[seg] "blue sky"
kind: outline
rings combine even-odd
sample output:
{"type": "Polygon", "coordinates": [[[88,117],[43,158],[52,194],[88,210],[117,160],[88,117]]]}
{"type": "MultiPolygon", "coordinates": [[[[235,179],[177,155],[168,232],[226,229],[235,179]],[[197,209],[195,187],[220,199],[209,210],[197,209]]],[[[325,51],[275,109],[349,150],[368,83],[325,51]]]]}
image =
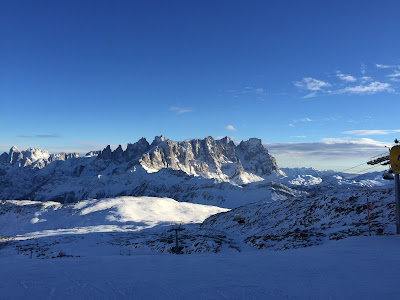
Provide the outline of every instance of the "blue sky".
{"type": "Polygon", "coordinates": [[[309,166],[340,169],[356,164],[385,151],[384,145],[391,145],[394,138],[400,136],[400,127],[392,114],[399,100],[400,76],[399,1],[90,1],[3,1],[0,16],[0,100],[2,111],[0,122],[0,150],[7,151],[13,144],[23,149],[33,145],[53,152],[98,150],[108,144],[117,145],[136,141],[143,136],[149,139],[161,134],[176,141],[195,138],[231,136],[236,141],[256,137],[261,138],[282,166],[309,166]]]}

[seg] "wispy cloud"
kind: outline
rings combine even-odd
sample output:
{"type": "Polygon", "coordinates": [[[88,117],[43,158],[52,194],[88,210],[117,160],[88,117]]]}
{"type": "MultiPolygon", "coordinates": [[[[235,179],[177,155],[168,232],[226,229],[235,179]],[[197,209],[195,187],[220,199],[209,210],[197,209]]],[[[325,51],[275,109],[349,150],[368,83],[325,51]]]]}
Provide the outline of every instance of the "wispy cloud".
{"type": "Polygon", "coordinates": [[[317,96],[317,93],[315,92],[311,92],[313,93],[310,93],[302,97],[303,98],[307,99],[308,98],[313,98],[317,96]]]}
{"type": "Polygon", "coordinates": [[[170,106],[169,111],[172,111],[176,113],[177,114],[182,114],[186,113],[193,112],[193,109],[191,108],[174,107],[171,107],[170,106]]]}
{"type": "Polygon", "coordinates": [[[350,86],[336,91],[335,93],[339,94],[343,94],[347,93],[352,94],[375,94],[377,93],[386,91],[387,92],[392,92],[394,91],[389,83],[383,83],[378,81],[374,81],[366,85],[350,86]]]}
{"type": "Polygon", "coordinates": [[[306,90],[313,91],[319,91],[323,89],[321,88],[329,87],[332,85],[327,82],[324,82],[324,81],[309,77],[305,77],[300,81],[293,82],[295,86],[306,90]]]}
{"type": "Polygon", "coordinates": [[[390,74],[385,77],[394,78],[400,77],[400,72],[396,70],[395,70],[393,74],[390,74]]]}
{"type": "Polygon", "coordinates": [[[46,138],[44,139],[51,138],[60,138],[61,136],[57,134],[39,134],[35,135],[19,135],[16,137],[23,138],[46,138]]]}
{"type": "Polygon", "coordinates": [[[290,136],[290,138],[306,138],[306,136],[290,136]]]}
{"type": "Polygon", "coordinates": [[[345,131],[342,133],[347,134],[356,135],[360,136],[369,135],[386,135],[390,134],[399,133],[400,131],[400,129],[395,129],[397,130],[359,130],[345,131]]]}
{"type": "Polygon", "coordinates": [[[256,94],[263,95],[265,94],[265,92],[263,88],[256,88],[255,91],[256,94]]]}
{"type": "Polygon", "coordinates": [[[306,118],[296,119],[298,120],[293,120],[294,123],[301,122],[312,122],[313,120],[307,117],[306,118]]]}
{"type": "Polygon", "coordinates": [[[371,157],[385,151],[385,147],[390,145],[386,143],[365,138],[353,139],[348,138],[344,139],[330,138],[324,138],[317,142],[303,143],[279,143],[263,144],[275,158],[291,159],[306,159],[304,160],[325,159],[331,160],[340,159],[356,159],[365,158],[366,162],[371,157]]]}
{"type": "Polygon", "coordinates": [[[227,130],[232,131],[236,131],[237,129],[232,125],[228,125],[224,128],[227,130]]]}
{"type": "Polygon", "coordinates": [[[291,123],[287,125],[290,127],[295,127],[295,125],[291,123]]]}
{"type": "Polygon", "coordinates": [[[35,135],[34,137],[39,138],[58,138],[61,136],[57,134],[37,134],[39,135],[35,135]]]}
{"type": "Polygon", "coordinates": [[[365,75],[367,72],[367,66],[363,63],[361,63],[361,69],[360,70],[361,74],[365,75]]]}
{"type": "Polygon", "coordinates": [[[376,67],[380,69],[387,69],[392,67],[389,65],[380,64],[376,64],[376,67]]]}
{"type": "Polygon", "coordinates": [[[362,78],[361,76],[361,80],[363,83],[368,82],[373,80],[372,77],[367,76],[363,76],[362,78]]]}
{"type": "Polygon", "coordinates": [[[348,82],[354,82],[358,80],[354,77],[353,76],[341,73],[341,71],[337,71],[336,74],[337,77],[342,80],[348,82]]]}
{"type": "Polygon", "coordinates": [[[400,65],[390,65],[380,64],[376,64],[376,67],[380,69],[400,69],[400,65]]]}
{"type": "Polygon", "coordinates": [[[228,90],[229,94],[230,92],[234,98],[238,98],[245,95],[251,95],[264,96],[267,94],[264,88],[259,87],[247,86],[245,87],[240,89],[236,89],[228,90]]]}

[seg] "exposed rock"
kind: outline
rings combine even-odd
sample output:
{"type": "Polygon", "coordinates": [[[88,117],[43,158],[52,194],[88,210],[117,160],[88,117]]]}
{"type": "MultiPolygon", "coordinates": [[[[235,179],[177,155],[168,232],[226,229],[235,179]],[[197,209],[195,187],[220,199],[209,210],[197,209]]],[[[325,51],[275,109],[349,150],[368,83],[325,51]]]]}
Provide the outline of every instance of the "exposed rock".
{"type": "Polygon", "coordinates": [[[112,154],[111,147],[109,144],[105,149],[100,152],[97,157],[100,159],[108,160],[112,160],[111,159],[112,154]]]}

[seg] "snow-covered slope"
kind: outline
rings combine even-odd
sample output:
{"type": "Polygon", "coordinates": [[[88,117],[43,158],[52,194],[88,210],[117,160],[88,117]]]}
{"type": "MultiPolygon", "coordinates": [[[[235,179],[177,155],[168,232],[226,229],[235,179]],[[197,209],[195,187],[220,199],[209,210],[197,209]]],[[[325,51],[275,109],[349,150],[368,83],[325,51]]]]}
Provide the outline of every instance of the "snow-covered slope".
{"type": "Polygon", "coordinates": [[[344,188],[318,188],[310,189],[306,194],[286,200],[269,202],[262,201],[242,206],[225,213],[214,215],[203,222],[202,227],[217,229],[238,237],[243,241],[258,248],[279,249],[287,249],[311,246],[325,243],[330,240],[340,239],[351,236],[368,234],[367,204],[368,197],[370,208],[370,215],[373,234],[395,234],[395,212],[394,193],[393,189],[367,189],[355,186],[350,189],[344,188]]]}
{"type": "Polygon", "coordinates": [[[0,201],[0,225],[2,235],[18,240],[69,234],[83,234],[97,232],[111,232],[136,231],[151,228],[158,225],[169,225],[173,223],[200,223],[209,216],[227,210],[219,207],[196,204],[178,202],[172,199],[166,198],[142,197],[117,197],[119,198],[81,201],[75,204],[65,205],[55,202],[43,202],[24,200],[16,200],[0,201]]]}
{"type": "MultiPolygon", "coordinates": [[[[117,235],[93,236],[92,243],[102,244],[105,249],[111,244],[119,246],[126,245],[130,250],[133,246],[158,252],[172,252],[173,243],[171,235],[165,227],[171,223],[186,223],[181,237],[182,253],[233,251],[243,251],[249,248],[288,249],[324,244],[330,240],[342,239],[353,235],[368,235],[367,214],[367,198],[369,199],[372,234],[393,234],[395,230],[395,210],[393,189],[386,189],[353,187],[349,189],[339,188],[335,189],[318,187],[291,198],[274,194],[262,201],[247,200],[249,204],[237,207],[230,211],[217,207],[178,202],[173,199],[121,197],[113,199],[89,200],[67,205],[54,202],[2,201],[0,208],[0,225],[3,235],[8,237],[10,241],[41,238],[41,245],[35,246],[27,241],[25,248],[34,247],[38,253],[43,253],[42,248],[48,248],[54,241],[47,238],[54,236],[58,244],[70,243],[69,235],[83,235],[86,242],[88,233],[120,233],[117,235]]],[[[82,255],[78,251],[74,251],[75,255],[82,255]]]]}

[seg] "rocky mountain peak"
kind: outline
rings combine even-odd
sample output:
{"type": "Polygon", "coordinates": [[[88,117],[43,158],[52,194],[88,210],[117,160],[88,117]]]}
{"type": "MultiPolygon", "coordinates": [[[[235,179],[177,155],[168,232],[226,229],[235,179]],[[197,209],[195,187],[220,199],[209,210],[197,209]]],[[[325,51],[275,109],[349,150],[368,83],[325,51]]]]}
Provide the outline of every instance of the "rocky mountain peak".
{"type": "Polygon", "coordinates": [[[6,163],[20,167],[24,167],[29,166],[32,168],[37,168],[41,169],[52,162],[56,160],[66,160],[71,158],[75,158],[79,157],[79,153],[71,153],[67,154],[63,152],[58,154],[51,154],[47,151],[39,149],[40,148],[30,147],[24,151],[20,151],[15,145],[10,150],[8,154],[5,151],[0,157],[0,162],[6,163]]]}
{"type": "Polygon", "coordinates": [[[158,145],[166,140],[166,138],[162,135],[158,136],[155,136],[155,137],[151,145],[152,148],[158,145]]]}
{"type": "Polygon", "coordinates": [[[124,161],[124,152],[121,145],[119,145],[116,150],[113,151],[111,157],[114,162],[120,162],[124,161]]]}
{"type": "Polygon", "coordinates": [[[1,154],[0,157],[0,162],[8,162],[9,160],[9,154],[5,152],[1,154]]]}
{"type": "Polygon", "coordinates": [[[23,155],[16,146],[14,146],[10,149],[9,154],[9,163],[13,165],[14,164],[18,161],[23,159],[23,155]]]}
{"type": "Polygon", "coordinates": [[[112,146],[108,145],[98,154],[98,158],[100,159],[109,160],[111,159],[112,152],[111,147],[112,146]]]}
{"type": "Polygon", "coordinates": [[[176,170],[180,170],[190,175],[201,176],[208,178],[214,178],[220,181],[232,181],[240,183],[244,183],[263,180],[261,176],[267,176],[279,170],[274,159],[269,155],[268,151],[264,148],[260,139],[252,139],[243,142],[237,147],[229,136],[216,141],[213,137],[209,136],[201,140],[197,139],[184,141],[179,143],[175,143],[171,140],[165,140],[142,155],[138,162],[149,172],[156,172],[164,168],[170,168],[176,170]],[[254,175],[250,175],[247,173],[253,173],[254,175]]]}

